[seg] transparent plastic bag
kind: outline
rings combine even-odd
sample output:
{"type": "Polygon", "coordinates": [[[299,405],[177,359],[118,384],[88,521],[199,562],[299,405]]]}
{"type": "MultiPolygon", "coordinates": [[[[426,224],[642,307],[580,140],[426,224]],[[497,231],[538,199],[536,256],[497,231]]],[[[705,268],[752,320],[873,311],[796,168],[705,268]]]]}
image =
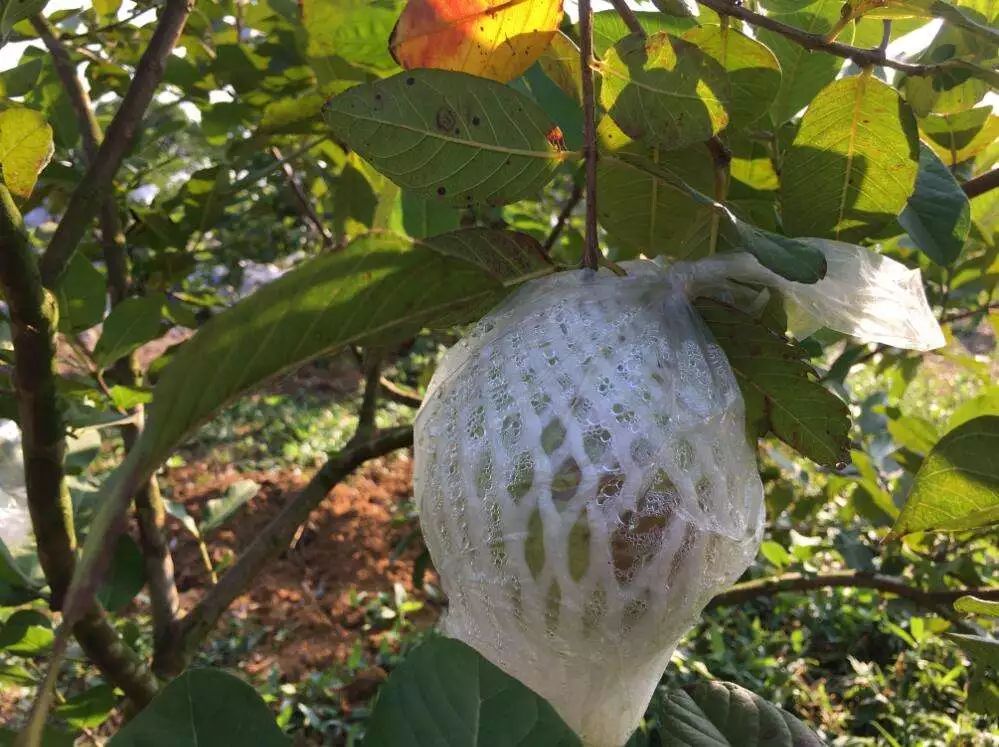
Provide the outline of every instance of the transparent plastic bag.
{"type": "Polygon", "coordinates": [[[23,462],[21,456],[21,444],[20,431],[13,421],[0,420],[0,538],[10,551],[15,551],[27,541],[31,532],[31,523],[27,505],[27,500],[23,462]]]}
{"type": "Polygon", "coordinates": [[[876,299],[852,304],[843,287],[854,281],[852,265],[833,241],[824,243],[831,269],[823,283],[807,286],[779,279],[746,254],[731,254],[663,269],[651,262],[627,263],[627,277],[578,270],[528,282],[487,316],[441,360],[416,421],[414,482],[423,533],[451,604],[440,626],[445,634],[463,641],[547,699],[588,746],[619,747],[636,727],[676,645],[711,598],[734,582],[754,560],[761,538],[765,506],[753,448],[746,438],[744,404],[728,361],[689,302],[696,295],[716,295],[745,307],[758,295],[743,284],[773,285],[808,312],[866,338],[932,344],[939,331],[918,285],[906,286],[907,317],[899,322],[882,307],[897,289],[896,264],[867,263],[874,270],[849,291],[855,299],[876,299]],[[911,316],[921,302],[928,320],[911,316]]]}

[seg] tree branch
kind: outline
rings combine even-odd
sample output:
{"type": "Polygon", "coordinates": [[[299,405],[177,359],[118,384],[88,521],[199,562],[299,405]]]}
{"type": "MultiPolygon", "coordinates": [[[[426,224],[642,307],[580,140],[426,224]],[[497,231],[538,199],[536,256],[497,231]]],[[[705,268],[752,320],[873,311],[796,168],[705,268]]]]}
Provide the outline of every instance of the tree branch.
{"type": "Polygon", "coordinates": [[[355,438],[341,451],[333,455],[307,485],[257,536],[220,580],[180,622],[171,645],[154,664],[155,671],[163,676],[173,675],[183,670],[195,650],[231,603],[248,588],[264,566],[287,549],[297,530],[333,487],[365,462],[413,444],[413,431],[411,425],[374,433],[369,437],[355,438]]]}
{"type": "MultiPolygon", "coordinates": [[[[135,504],[139,527],[140,545],[142,549],[151,602],[155,642],[163,639],[175,621],[179,606],[179,597],[175,583],[173,562],[165,535],[165,510],[157,481],[154,475],[135,495],[135,504]]],[[[85,158],[89,167],[95,162],[103,136],[91,102],[68,52],[50,23],[39,14],[30,19],[49,52],[64,88],[78,119],[85,158]]],[[[128,264],[124,234],[113,197],[109,194],[101,205],[99,216],[102,249],[107,269],[109,293],[112,307],[127,298],[129,293],[128,264]]],[[[141,384],[133,356],[127,356],[116,362],[113,371],[114,379],[127,386],[137,386],[141,384]]],[[[130,450],[141,432],[142,405],[133,410],[136,421],[121,428],[126,450],[130,450]]]]}
{"type": "Polygon", "coordinates": [[[645,30],[641,25],[635,13],[627,4],[626,0],[611,0],[611,2],[617,12],[631,32],[640,35],[645,36],[645,30]]]}
{"type": "Polygon", "coordinates": [[[388,399],[402,405],[417,409],[422,406],[422,400],[418,394],[405,388],[401,387],[383,376],[379,380],[379,385],[381,390],[381,394],[388,399]]]}
{"type": "Polygon", "coordinates": [[[850,571],[845,571],[812,576],[790,573],[775,577],[743,582],[718,595],[708,604],[708,608],[735,605],[762,597],[768,597],[787,592],[800,592],[820,589],[839,588],[865,588],[884,592],[908,599],[920,605],[932,607],[942,604],[950,604],[961,596],[970,595],[989,600],[999,600],[999,586],[986,588],[952,589],[929,591],[911,585],[904,579],[876,574],[868,574],[850,571]]]}
{"type": "Polygon", "coordinates": [[[956,60],[933,64],[913,64],[887,58],[884,50],[880,48],[865,49],[830,40],[820,35],[807,32],[801,29],[786,25],[772,18],[761,15],[728,0],[696,0],[721,15],[740,19],[756,27],[767,29],[783,36],[812,51],[818,50],[851,60],[861,67],[878,65],[895,69],[912,76],[926,76],[939,74],[956,68],[967,69],[969,64],[956,60]]]}
{"type": "Polygon", "coordinates": [[[569,198],[563,207],[552,229],[543,246],[545,253],[549,254],[564,230],[573,212],[583,197],[583,184],[579,181],[578,176],[574,182],[572,191],[569,198]]]}
{"type": "Polygon", "coordinates": [[[590,0],[579,0],[581,70],[584,123],[584,138],[586,201],[585,230],[585,245],[582,263],[584,267],[594,270],[599,268],[600,253],[598,245],[597,216],[597,164],[598,154],[596,132],[596,123],[593,64],[593,15],[590,0]]]}
{"type": "Polygon", "coordinates": [[[988,172],[982,174],[962,184],[962,189],[969,198],[973,198],[999,187],[999,167],[988,172]]]}
{"type": "MultiPolygon", "coordinates": [[[[41,565],[52,592],[50,605],[54,609],[59,609],[74,572],[76,543],[71,499],[64,481],[63,462],[65,447],[65,429],[58,403],[54,369],[55,300],[43,288],[30,243],[22,227],[20,215],[5,185],[0,184],[0,284],[7,304],[15,356],[14,377],[22,439],[27,498],[41,565]]],[[[145,705],[156,693],[156,682],[139,657],[122,641],[101,610],[96,608],[74,625],[73,632],[87,655],[111,683],[118,685],[136,705],[145,705]]]]}
{"type": "Polygon", "coordinates": [[[149,43],[138,64],[131,84],[101,143],[93,163],[75,189],[41,262],[41,276],[46,287],[53,287],[112,187],[112,182],[125,156],[132,147],[144,115],[163,76],[167,60],[181,33],[195,0],[167,0],[149,43]]]}
{"type": "MultiPolygon", "coordinates": [[[[292,165],[282,157],[280,150],[276,147],[271,147],[270,152],[281,166],[285,179],[300,214],[312,227],[320,237],[324,246],[328,248],[334,247],[336,243],[333,235],[320,218],[311,200],[309,200],[297,178],[292,165]]],[[[238,4],[237,8],[243,7],[238,4]]]]}

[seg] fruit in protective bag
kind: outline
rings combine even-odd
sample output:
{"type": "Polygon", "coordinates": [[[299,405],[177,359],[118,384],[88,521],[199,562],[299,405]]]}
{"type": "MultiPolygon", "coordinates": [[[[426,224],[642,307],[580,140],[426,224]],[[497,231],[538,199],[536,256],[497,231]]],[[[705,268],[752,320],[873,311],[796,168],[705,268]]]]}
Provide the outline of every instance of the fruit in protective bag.
{"type": "Polygon", "coordinates": [[[762,267],[750,254],[733,253],[664,269],[651,262],[626,263],[627,277],[584,269],[529,281],[477,324],[440,362],[416,421],[414,483],[423,534],[451,604],[441,624],[444,634],[463,641],[547,699],[588,746],[619,747],[636,727],[676,645],[711,598],[735,581],[755,558],[762,534],[765,506],[753,446],[747,441],[744,405],[731,366],[689,301],[705,294],[748,309],[760,302],[760,285],[779,289],[789,303],[798,330],[821,324],[868,340],[923,349],[943,344],[942,334],[928,307],[918,273],[856,246],[817,241],[827,259],[828,276],[812,286],[787,281],[762,267]]]}

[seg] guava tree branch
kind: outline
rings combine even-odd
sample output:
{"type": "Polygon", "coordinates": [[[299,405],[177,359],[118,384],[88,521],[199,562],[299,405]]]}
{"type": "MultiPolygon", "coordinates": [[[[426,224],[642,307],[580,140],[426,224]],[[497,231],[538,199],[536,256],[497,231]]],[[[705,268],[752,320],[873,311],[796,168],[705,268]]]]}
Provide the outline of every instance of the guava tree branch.
{"type": "Polygon", "coordinates": [[[153,668],[162,676],[173,675],[183,670],[193,653],[231,603],[251,585],[264,566],[287,549],[297,531],[332,488],[365,462],[411,445],[413,441],[413,430],[410,425],[364,435],[360,433],[341,451],[331,456],[315,476],[267,526],[259,533],[234,564],[219,581],[180,622],[170,646],[158,652],[153,668]]]}
{"type": "Polygon", "coordinates": [[[546,253],[550,253],[564,230],[573,212],[583,198],[583,185],[577,178],[574,182],[572,191],[569,198],[563,207],[543,246],[546,253]]]}
{"type": "Polygon", "coordinates": [[[163,76],[167,60],[177,41],[196,0],[166,0],[157,25],[139,62],[128,90],[107,131],[106,136],[99,148],[95,159],[74,191],[41,262],[41,276],[46,287],[52,287],[60,275],[110,191],[113,180],[124,158],[134,143],[144,115],[163,76]]]}
{"type": "Polygon", "coordinates": [[[927,590],[914,586],[905,579],[877,574],[843,571],[810,576],[794,573],[740,583],[712,599],[708,608],[736,605],[762,597],[770,597],[787,592],[799,592],[835,588],[865,588],[892,594],[908,599],[920,605],[932,607],[943,604],[951,604],[960,596],[970,595],[989,600],[999,600],[999,586],[982,588],[927,590]]]}
{"type": "MultiPolygon", "coordinates": [[[[163,638],[174,622],[179,608],[179,598],[175,583],[173,564],[165,534],[165,509],[155,475],[137,491],[134,499],[139,527],[140,542],[150,594],[155,639],[163,638]]],[[[40,14],[30,20],[48,50],[78,121],[85,158],[88,166],[92,166],[97,158],[103,134],[94,112],[92,102],[80,79],[70,56],[51,24],[40,14]]],[[[101,244],[107,270],[109,292],[113,307],[128,297],[129,285],[125,238],[113,196],[110,191],[100,206],[99,219],[101,244]]],[[[137,386],[141,384],[135,365],[134,356],[127,356],[114,364],[113,373],[116,380],[127,386],[137,386]]],[[[127,451],[131,448],[141,432],[142,409],[141,404],[133,413],[137,420],[122,427],[122,433],[127,451]]]]}
{"type": "Polygon", "coordinates": [[[627,4],[626,0],[611,0],[612,4],[622,20],[632,33],[640,34],[644,36],[645,32],[638,19],[635,13],[627,4]]]}
{"type": "Polygon", "coordinates": [[[962,189],[969,198],[973,198],[999,187],[999,168],[997,168],[973,178],[962,184],[962,189]]]}
{"type": "MultiPolygon", "coordinates": [[[[14,379],[22,438],[27,498],[41,565],[52,592],[50,605],[59,610],[74,571],[76,543],[71,500],[63,478],[63,461],[65,446],[65,429],[57,398],[55,373],[53,369],[55,301],[43,288],[30,242],[23,230],[20,214],[6,186],[0,184],[0,283],[8,309],[14,352],[14,379]]],[[[123,642],[100,608],[85,615],[72,629],[85,652],[109,681],[121,688],[136,705],[145,705],[155,694],[158,684],[136,653],[123,642]]]]}
{"type": "Polygon", "coordinates": [[[579,0],[581,75],[584,123],[585,182],[586,196],[585,231],[585,244],[582,263],[584,267],[594,270],[599,268],[600,253],[598,245],[597,214],[597,165],[598,155],[596,131],[596,112],[593,65],[594,61],[593,46],[593,15],[590,0],[579,0]]]}
{"type": "Polygon", "coordinates": [[[957,68],[968,68],[967,64],[959,60],[930,64],[918,64],[905,62],[888,58],[882,48],[861,48],[841,43],[782,23],[770,17],[761,15],[729,0],[697,0],[700,4],[713,10],[720,15],[736,18],[746,22],[753,26],[766,29],[783,36],[809,50],[826,52],[852,61],[861,67],[878,65],[895,69],[912,76],[926,76],[938,74],[957,68]]]}

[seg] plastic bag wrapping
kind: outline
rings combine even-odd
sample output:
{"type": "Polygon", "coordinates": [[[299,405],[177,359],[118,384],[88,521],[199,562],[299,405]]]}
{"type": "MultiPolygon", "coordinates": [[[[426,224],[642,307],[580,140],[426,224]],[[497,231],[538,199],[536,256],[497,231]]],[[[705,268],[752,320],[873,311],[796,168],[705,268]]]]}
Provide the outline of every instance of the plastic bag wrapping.
{"type": "Polygon", "coordinates": [[[687,265],[688,293],[695,294],[728,279],[762,284],[780,290],[790,301],[788,315],[792,333],[802,339],[823,326],[868,342],[877,342],[899,347],[925,351],[945,345],[943,333],[928,304],[919,270],[911,270],[895,260],[855,245],[827,240],[809,239],[809,243],[821,250],[827,261],[827,275],[816,284],[802,284],[787,280],[765,268],[750,254],[730,253],[687,265]]]}
{"type": "Polygon", "coordinates": [[[20,432],[14,422],[7,420],[0,420],[0,538],[11,551],[18,549],[29,538],[31,531],[31,523],[28,510],[23,463],[21,457],[20,432]]]}
{"type": "MultiPolygon", "coordinates": [[[[416,421],[414,486],[424,537],[451,604],[441,624],[444,634],[463,641],[547,699],[588,746],[621,747],[637,725],[680,637],[694,624],[708,600],[734,582],[754,560],[762,535],[765,505],[754,452],[745,435],[745,408],[730,365],[688,300],[702,292],[721,294],[743,307],[759,294],[731,280],[775,285],[804,306],[818,311],[851,299],[826,299],[820,289],[787,288],[748,255],[728,255],[695,263],[676,263],[668,271],[650,262],[627,263],[628,277],[585,271],[563,273],[527,283],[481,321],[441,360],[416,421]]],[[[828,286],[839,294],[839,280],[828,286]]]]}

